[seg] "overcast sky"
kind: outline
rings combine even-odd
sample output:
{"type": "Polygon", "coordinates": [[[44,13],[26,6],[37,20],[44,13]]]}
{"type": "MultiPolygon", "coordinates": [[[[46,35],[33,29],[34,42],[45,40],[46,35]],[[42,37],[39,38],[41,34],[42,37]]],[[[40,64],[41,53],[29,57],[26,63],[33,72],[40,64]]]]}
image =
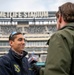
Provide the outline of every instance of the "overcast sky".
{"type": "Polygon", "coordinates": [[[16,12],[20,11],[18,12],[25,11],[57,11],[58,10],[58,6],[59,6],[64,3],[67,2],[74,2],[74,0],[0,0],[0,11],[7,11],[5,12],[9,11],[13,12],[11,11],[18,11],[16,12]]]}

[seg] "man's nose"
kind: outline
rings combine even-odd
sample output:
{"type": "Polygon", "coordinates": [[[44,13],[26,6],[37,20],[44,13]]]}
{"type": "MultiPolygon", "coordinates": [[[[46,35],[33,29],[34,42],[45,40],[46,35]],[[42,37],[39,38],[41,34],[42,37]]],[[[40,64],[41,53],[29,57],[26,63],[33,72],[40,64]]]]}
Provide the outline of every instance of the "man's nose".
{"type": "Polygon", "coordinates": [[[22,43],[25,44],[25,42],[26,41],[22,40],[22,43]]]}

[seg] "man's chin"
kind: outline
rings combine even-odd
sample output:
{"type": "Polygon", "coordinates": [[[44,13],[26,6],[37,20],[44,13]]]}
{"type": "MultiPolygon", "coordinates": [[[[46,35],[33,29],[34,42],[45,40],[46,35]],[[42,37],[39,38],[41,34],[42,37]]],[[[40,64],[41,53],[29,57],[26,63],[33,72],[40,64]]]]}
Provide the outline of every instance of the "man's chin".
{"type": "Polygon", "coordinates": [[[21,51],[24,51],[24,49],[21,49],[21,51]]]}

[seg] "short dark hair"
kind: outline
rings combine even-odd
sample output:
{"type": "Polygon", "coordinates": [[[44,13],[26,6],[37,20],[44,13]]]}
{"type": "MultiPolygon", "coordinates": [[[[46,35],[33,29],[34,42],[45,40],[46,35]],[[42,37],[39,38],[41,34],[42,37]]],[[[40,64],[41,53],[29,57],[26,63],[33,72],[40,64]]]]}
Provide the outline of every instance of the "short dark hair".
{"type": "Polygon", "coordinates": [[[23,34],[20,32],[12,32],[9,37],[9,42],[11,39],[13,42],[16,37],[16,35],[23,34]]]}
{"type": "Polygon", "coordinates": [[[58,11],[61,16],[63,17],[64,21],[69,22],[74,22],[74,3],[68,2],[66,2],[66,3],[60,6],[58,11]]]}
{"type": "Polygon", "coordinates": [[[56,12],[56,17],[59,18],[59,11],[56,12]]]}

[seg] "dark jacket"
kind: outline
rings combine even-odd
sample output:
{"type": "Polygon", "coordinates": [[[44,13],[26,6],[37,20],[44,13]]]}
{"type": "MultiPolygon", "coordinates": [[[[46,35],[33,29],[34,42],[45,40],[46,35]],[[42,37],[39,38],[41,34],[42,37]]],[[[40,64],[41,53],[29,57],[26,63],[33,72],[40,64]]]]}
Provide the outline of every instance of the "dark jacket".
{"type": "Polygon", "coordinates": [[[44,75],[74,75],[74,23],[69,23],[69,24],[59,30],[52,35],[49,42],[48,54],[47,55],[46,64],[45,68],[44,75]]]}
{"type": "Polygon", "coordinates": [[[10,49],[8,54],[1,57],[0,58],[0,75],[36,75],[31,68],[31,66],[28,62],[27,58],[25,57],[27,54],[28,53],[24,51],[23,54],[23,56],[18,55],[13,51],[11,50],[10,49]]]}

